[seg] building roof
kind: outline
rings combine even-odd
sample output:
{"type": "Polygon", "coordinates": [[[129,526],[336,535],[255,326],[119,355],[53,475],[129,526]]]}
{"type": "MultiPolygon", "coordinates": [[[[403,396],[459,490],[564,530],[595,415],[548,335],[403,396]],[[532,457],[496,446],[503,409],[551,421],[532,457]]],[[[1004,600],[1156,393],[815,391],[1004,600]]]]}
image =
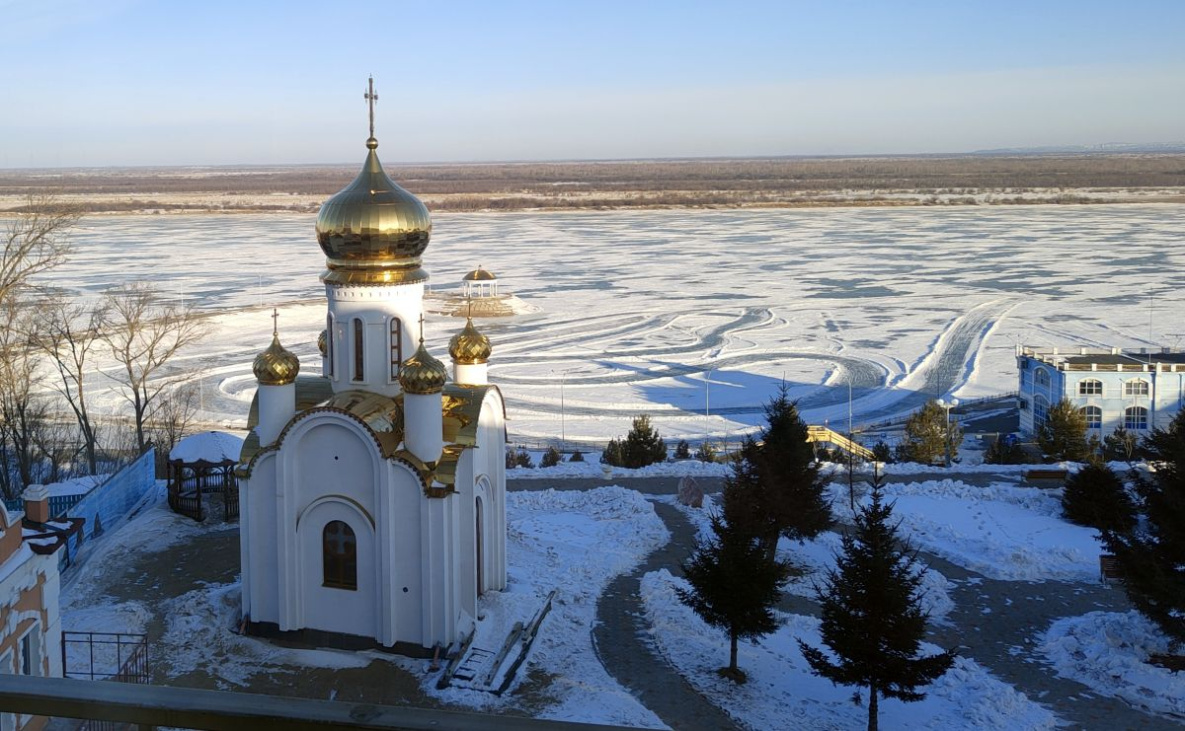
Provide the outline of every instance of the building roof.
{"type": "Polygon", "coordinates": [[[495,274],[479,266],[478,268],[469,272],[463,277],[463,281],[496,281],[497,277],[495,274]]]}
{"type": "Polygon", "coordinates": [[[1082,348],[1075,351],[1064,352],[1058,348],[1043,349],[1026,346],[1018,350],[1017,357],[1028,357],[1050,365],[1061,370],[1080,371],[1111,371],[1136,372],[1148,370],[1180,370],[1179,366],[1185,365],[1185,352],[1166,350],[1157,352],[1122,350],[1117,348],[1107,350],[1082,348]]]}
{"type": "Polygon", "coordinates": [[[213,464],[235,463],[242,449],[244,440],[232,434],[215,431],[207,431],[184,438],[169,452],[169,460],[190,464],[201,462],[213,464]]]}

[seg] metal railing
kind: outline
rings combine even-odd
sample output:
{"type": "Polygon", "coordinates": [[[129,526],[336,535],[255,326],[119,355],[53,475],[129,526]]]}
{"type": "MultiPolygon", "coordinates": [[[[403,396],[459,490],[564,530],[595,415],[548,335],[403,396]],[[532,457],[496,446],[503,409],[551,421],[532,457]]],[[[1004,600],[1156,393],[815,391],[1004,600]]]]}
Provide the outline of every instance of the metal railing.
{"type": "Polygon", "coordinates": [[[161,726],[218,731],[322,731],[326,729],[379,729],[387,731],[519,731],[604,731],[626,727],[556,721],[478,713],[284,697],[257,694],[14,675],[0,673],[0,712],[28,714],[47,717],[98,720],[137,724],[143,729],[161,726]]]}

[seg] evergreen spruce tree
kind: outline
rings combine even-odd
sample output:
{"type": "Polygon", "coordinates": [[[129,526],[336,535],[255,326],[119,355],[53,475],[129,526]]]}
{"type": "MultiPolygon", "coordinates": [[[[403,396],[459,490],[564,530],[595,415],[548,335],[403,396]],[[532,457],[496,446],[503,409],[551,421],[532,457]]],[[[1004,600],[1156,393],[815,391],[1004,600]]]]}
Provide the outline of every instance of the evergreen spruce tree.
{"type": "Polygon", "coordinates": [[[1129,531],[1111,529],[1103,532],[1104,542],[1117,559],[1124,576],[1124,587],[1131,603],[1166,633],[1178,648],[1185,643],[1185,411],[1180,411],[1167,429],[1156,429],[1144,440],[1143,447],[1154,470],[1150,477],[1137,479],[1136,489],[1143,502],[1138,511],[1143,519],[1137,527],[1129,531]]]}
{"type": "Polygon", "coordinates": [[[716,462],[716,450],[709,441],[705,441],[700,444],[695,453],[695,459],[707,463],[716,462]]]}
{"type": "Polygon", "coordinates": [[[813,538],[832,524],[831,508],[825,494],[826,478],[820,475],[811,444],[807,440],[807,426],[800,417],[795,402],[789,401],[785,385],[765,406],[766,423],[756,439],[746,438],[734,463],[734,473],[725,483],[723,502],[725,520],[758,537],[771,561],[775,555],[779,535],[794,540],[813,538]]]}
{"type": "Polygon", "coordinates": [[[1063,398],[1048,409],[1047,417],[1038,430],[1036,436],[1036,442],[1048,459],[1058,461],[1085,461],[1091,453],[1086,434],[1086,417],[1070,400],[1063,398]]]}
{"type": "Polygon", "coordinates": [[[690,459],[691,455],[690,446],[686,440],[680,440],[677,444],[675,451],[675,459],[683,460],[690,459]]]}
{"type": "Polygon", "coordinates": [[[549,446],[541,458],[541,466],[546,468],[555,466],[563,462],[561,453],[553,446],[549,446]]]}
{"type": "MultiPolygon", "coordinates": [[[[936,400],[931,400],[916,412],[910,415],[905,423],[903,441],[898,447],[898,461],[907,461],[925,464],[931,464],[945,456],[947,447],[948,431],[948,415],[936,400]]],[[[963,438],[962,428],[955,421],[949,421],[949,430],[950,450],[952,455],[956,453],[963,438]]]]}
{"type": "Polygon", "coordinates": [[[871,504],[861,507],[855,519],[855,531],[844,536],[836,568],[828,573],[825,584],[817,589],[817,599],[821,606],[821,639],[837,658],[834,662],[821,650],[799,640],[799,645],[813,672],[838,684],[859,686],[868,689],[868,730],[877,730],[879,697],[888,697],[908,701],[920,701],[925,695],[917,690],[944,674],[952,665],[955,655],[953,650],[919,658],[918,651],[925,634],[927,615],[920,605],[921,568],[912,549],[898,540],[896,525],[891,522],[892,505],[883,503],[879,481],[873,485],[871,504]]]}
{"type": "Polygon", "coordinates": [[[728,667],[719,669],[721,675],[739,683],[745,682],[747,677],[737,664],[738,639],[754,640],[777,629],[778,621],[773,612],[788,576],[788,566],[782,562],[768,560],[760,543],[754,536],[725,523],[719,515],[712,515],[711,522],[713,537],[705,542],[698,542],[695,552],[681,567],[690,589],[676,589],[680,600],[689,606],[708,624],[726,630],[730,639],[730,658],[728,667]]]}
{"type": "Polygon", "coordinates": [[[1135,504],[1126,490],[1122,479],[1101,460],[1092,459],[1079,471],[1067,479],[1062,499],[1063,511],[1067,519],[1077,524],[1096,528],[1101,531],[1108,530],[1123,532],[1131,530],[1135,525],[1135,504]]]}
{"type": "Polygon", "coordinates": [[[1131,463],[1137,456],[1139,440],[1137,435],[1119,426],[1110,434],[1103,439],[1105,457],[1109,460],[1116,461],[1122,460],[1131,463]]]}
{"type": "Polygon", "coordinates": [[[583,453],[578,449],[572,453],[569,459],[570,462],[583,462],[585,461],[583,453]]]}
{"type": "Polygon", "coordinates": [[[623,466],[622,446],[620,440],[616,439],[611,439],[602,454],[600,460],[601,464],[607,464],[613,466],[623,466]]]}
{"type": "Polygon", "coordinates": [[[642,414],[633,419],[632,427],[621,446],[622,460],[622,466],[629,468],[638,468],[665,461],[667,457],[666,445],[652,425],[648,415],[642,414]]]}

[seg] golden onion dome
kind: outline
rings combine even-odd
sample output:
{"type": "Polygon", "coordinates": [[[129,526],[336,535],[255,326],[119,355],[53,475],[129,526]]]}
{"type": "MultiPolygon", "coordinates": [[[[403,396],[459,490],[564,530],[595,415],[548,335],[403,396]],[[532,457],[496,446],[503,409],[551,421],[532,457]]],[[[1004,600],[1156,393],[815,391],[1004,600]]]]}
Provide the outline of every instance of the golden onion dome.
{"type": "Polygon", "coordinates": [[[317,346],[323,358],[327,355],[327,330],[323,329],[319,334],[317,341],[317,346]]]}
{"type": "Polygon", "coordinates": [[[488,337],[476,329],[470,316],[464,328],[450,339],[449,346],[449,354],[454,363],[468,365],[488,362],[492,352],[492,348],[488,337]]]}
{"type": "Polygon", "coordinates": [[[447,371],[444,365],[427,351],[421,338],[419,346],[413,355],[403,363],[399,376],[399,382],[404,393],[411,394],[432,394],[441,392],[447,380],[447,371]]]}
{"type": "Polygon", "coordinates": [[[253,363],[253,372],[260,385],[286,385],[294,382],[299,372],[299,361],[296,355],[287,350],[281,345],[278,334],[274,332],[272,342],[269,347],[257,355],[253,363]]]}
{"type": "Polygon", "coordinates": [[[326,256],[328,271],[321,277],[324,282],[344,284],[381,284],[426,281],[429,275],[421,268],[421,256],[428,246],[431,230],[431,221],[427,207],[415,196],[398,185],[384,172],[376,152],[378,141],[372,136],[367,141],[368,154],[361,171],[353,182],[322,205],[316,224],[318,243],[326,256]]]}
{"type": "Polygon", "coordinates": [[[462,281],[493,281],[497,280],[497,276],[493,273],[479,266],[478,268],[469,272],[464,276],[462,281]]]}

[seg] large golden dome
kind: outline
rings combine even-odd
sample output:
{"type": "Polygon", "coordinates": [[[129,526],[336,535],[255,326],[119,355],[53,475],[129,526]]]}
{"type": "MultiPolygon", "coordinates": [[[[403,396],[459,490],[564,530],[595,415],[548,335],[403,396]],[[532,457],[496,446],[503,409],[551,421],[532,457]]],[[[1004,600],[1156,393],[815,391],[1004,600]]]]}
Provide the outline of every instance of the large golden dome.
{"type": "Polygon", "coordinates": [[[286,385],[294,382],[299,372],[299,360],[296,356],[281,345],[278,334],[274,332],[272,344],[256,356],[253,363],[253,372],[260,385],[286,385]]]}
{"type": "Polygon", "coordinates": [[[450,356],[454,363],[468,365],[488,362],[492,352],[492,348],[488,337],[478,331],[470,317],[462,330],[451,338],[449,345],[450,356]]]}
{"type": "Polygon", "coordinates": [[[432,394],[441,392],[447,380],[447,371],[444,365],[427,351],[421,338],[419,346],[414,354],[403,363],[399,376],[399,382],[403,391],[408,394],[432,394]]]}
{"type": "Polygon", "coordinates": [[[377,141],[373,136],[367,140],[368,154],[362,170],[353,182],[322,205],[316,225],[318,243],[326,255],[328,271],[321,277],[324,282],[344,284],[380,284],[425,281],[429,277],[421,267],[421,256],[430,241],[431,222],[427,208],[418,198],[398,185],[384,171],[376,153],[377,141]]]}

